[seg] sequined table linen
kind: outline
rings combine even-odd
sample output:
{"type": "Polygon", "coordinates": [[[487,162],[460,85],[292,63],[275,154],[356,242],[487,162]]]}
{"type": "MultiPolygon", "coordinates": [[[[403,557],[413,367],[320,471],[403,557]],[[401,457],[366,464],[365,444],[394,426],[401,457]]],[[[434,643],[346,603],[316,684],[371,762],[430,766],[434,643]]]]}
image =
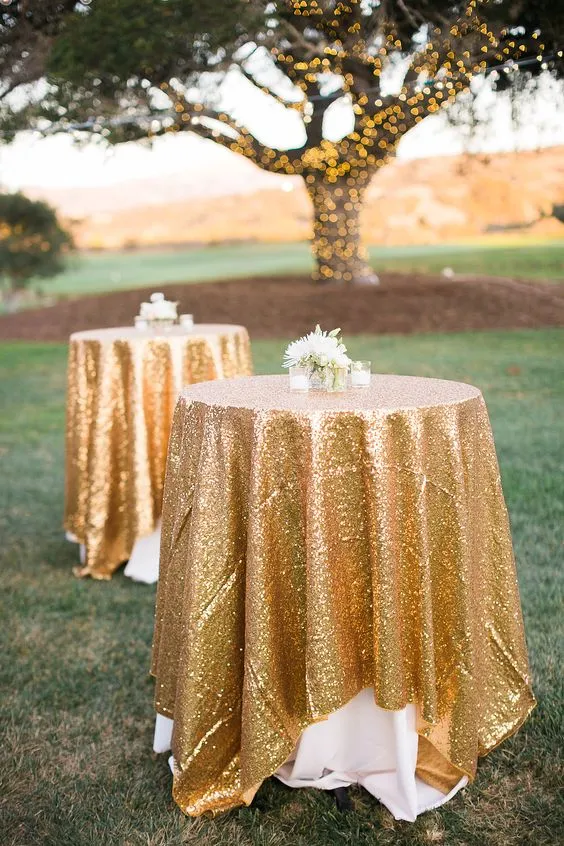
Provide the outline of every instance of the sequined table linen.
{"type": "Polygon", "coordinates": [[[227,325],[196,325],[192,331],[177,326],[159,334],[152,330],[142,332],[129,327],[75,333],[70,337],[66,430],[66,476],[64,525],[68,532],[85,547],[86,559],[78,574],[107,580],[120,564],[128,559],[136,541],[154,531],[160,516],[168,441],[174,408],[179,391],[186,384],[252,374],[252,363],[248,333],[243,327],[227,325]]]}
{"type": "Polygon", "coordinates": [[[285,762],[304,729],[345,705],[364,688],[373,688],[376,705],[397,712],[411,702],[417,706],[417,776],[446,793],[464,776],[474,777],[477,760],[518,728],[534,706],[507,515],[487,411],[480,390],[465,384],[413,377],[373,376],[370,389],[336,394],[290,393],[287,377],[257,377],[184,389],[175,408],[164,495],[160,572],[153,654],[157,712],[173,719],[174,799],[187,814],[224,810],[251,801],[260,784],[285,762]]]}

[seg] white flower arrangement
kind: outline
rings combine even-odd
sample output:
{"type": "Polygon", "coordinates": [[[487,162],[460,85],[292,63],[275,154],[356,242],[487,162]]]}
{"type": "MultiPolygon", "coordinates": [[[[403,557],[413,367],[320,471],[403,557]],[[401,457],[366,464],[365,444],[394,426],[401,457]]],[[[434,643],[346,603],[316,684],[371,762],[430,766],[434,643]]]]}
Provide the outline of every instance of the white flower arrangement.
{"type": "Polygon", "coordinates": [[[338,327],[329,332],[321,330],[318,324],[314,331],[290,343],[285,351],[283,367],[299,366],[308,368],[312,371],[339,368],[348,368],[352,360],[346,355],[346,348],[339,336],[341,331],[338,327]]]}
{"type": "Polygon", "coordinates": [[[150,295],[150,302],[141,303],[139,316],[149,322],[168,321],[176,322],[178,317],[177,312],[178,303],[166,300],[164,294],[156,292],[150,295]]]}

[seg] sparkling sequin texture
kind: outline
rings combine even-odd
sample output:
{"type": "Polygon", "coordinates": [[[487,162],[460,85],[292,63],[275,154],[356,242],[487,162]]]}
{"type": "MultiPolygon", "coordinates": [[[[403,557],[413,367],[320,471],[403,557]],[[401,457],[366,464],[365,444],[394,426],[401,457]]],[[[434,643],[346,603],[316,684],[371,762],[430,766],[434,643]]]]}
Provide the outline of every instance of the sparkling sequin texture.
{"type": "Polygon", "coordinates": [[[191,333],[176,327],[160,335],[153,331],[141,332],[130,327],[74,333],[71,337],[69,352],[66,434],[65,528],[86,548],[86,564],[77,574],[108,580],[119,564],[128,559],[136,539],[153,532],[160,516],[168,440],[175,403],[180,390],[185,384],[252,374],[252,363],[248,334],[242,326],[197,325],[191,333]]]}
{"type": "Polygon", "coordinates": [[[174,719],[174,799],[187,814],[224,810],[251,801],[259,785],[287,759],[303,729],[344,705],[364,687],[373,687],[377,705],[398,710],[410,702],[418,704],[418,775],[446,791],[465,773],[473,779],[478,759],[518,728],[534,706],[507,515],[487,411],[479,389],[459,383],[407,377],[373,376],[370,389],[339,394],[298,394],[289,392],[287,376],[254,378],[194,386],[183,391],[175,410],[165,485],[161,553],[153,659],[157,711],[174,719]]]}

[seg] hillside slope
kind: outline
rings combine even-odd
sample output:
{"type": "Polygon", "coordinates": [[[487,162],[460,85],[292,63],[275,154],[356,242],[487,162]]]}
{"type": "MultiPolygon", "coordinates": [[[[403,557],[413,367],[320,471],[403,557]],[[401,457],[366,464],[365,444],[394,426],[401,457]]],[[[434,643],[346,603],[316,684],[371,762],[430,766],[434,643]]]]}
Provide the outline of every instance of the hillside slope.
{"type": "MultiPolygon", "coordinates": [[[[510,229],[554,237],[564,236],[564,226],[554,219],[544,218],[556,203],[564,204],[564,146],[540,150],[491,155],[443,157],[394,161],[375,176],[368,191],[363,218],[365,240],[375,244],[416,244],[458,240],[510,229]]],[[[206,196],[206,177],[200,182],[179,181],[174,186],[146,178],[103,189],[32,189],[27,192],[50,200],[64,216],[71,218],[79,247],[90,248],[177,244],[205,244],[237,240],[296,241],[311,237],[311,206],[301,178],[275,177],[258,190],[218,195],[216,181],[206,196]],[[171,202],[162,201],[165,196],[171,196],[171,202]]]]}

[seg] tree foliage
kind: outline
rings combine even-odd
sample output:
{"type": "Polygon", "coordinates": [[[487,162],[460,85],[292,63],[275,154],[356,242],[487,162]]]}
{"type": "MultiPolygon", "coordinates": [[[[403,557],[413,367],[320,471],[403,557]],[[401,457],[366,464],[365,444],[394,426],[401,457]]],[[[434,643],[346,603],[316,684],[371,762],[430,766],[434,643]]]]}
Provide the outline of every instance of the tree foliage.
{"type": "MultiPolygon", "coordinates": [[[[320,279],[369,281],[371,277],[360,248],[358,216],[365,188],[373,174],[393,156],[401,137],[425,117],[449,105],[470,88],[473,77],[494,71],[498,88],[512,83],[519,67],[530,77],[545,68],[562,75],[561,35],[564,30],[564,11],[546,0],[272,0],[224,0],[220,3],[176,0],[93,0],[86,8],[82,2],[69,11],[69,4],[54,4],[59,10],[49,25],[40,25],[51,45],[44,62],[49,88],[41,103],[4,111],[5,132],[27,124],[47,131],[79,129],[97,132],[114,142],[187,130],[232,149],[270,172],[303,175],[315,208],[314,250],[320,279]],[[288,148],[263,140],[265,128],[255,130],[225,94],[234,75],[245,81],[249,95],[258,90],[281,110],[301,117],[301,136],[288,148]],[[343,110],[342,131],[338,137],[329,137],[327,114],[336,101],[343,110]]],[[[11,3],[17,9],[26,6],[32,18],[42,3],[11,3]]],[[[23,25],[19,16],[10,32],[23,25]]],[[[25,29],[22,47],[30,37],[25,29]]]]}
{"type": "Polygon", "coordinates": [[[77,0],[44,0],[40,3],[13,3],[8,0],[2,0],[0,11],[0,33],[1,37],[0,64],[1,94],[5,95],[20,85],[34,81],[44,73],[45,64],[54,38],[60,31],[65,16],[75,11],[77,0]]]}
{"type": "Polygon", "coordinates": [[[49,277],[61,272],[65,266],[65,257],[72,247],[72,237],[60,224],[55,211],[46,203],[29,199],[21,193],[0,193],[0,282],[11,292],[24,288],[34,277],[49,277]]]}

